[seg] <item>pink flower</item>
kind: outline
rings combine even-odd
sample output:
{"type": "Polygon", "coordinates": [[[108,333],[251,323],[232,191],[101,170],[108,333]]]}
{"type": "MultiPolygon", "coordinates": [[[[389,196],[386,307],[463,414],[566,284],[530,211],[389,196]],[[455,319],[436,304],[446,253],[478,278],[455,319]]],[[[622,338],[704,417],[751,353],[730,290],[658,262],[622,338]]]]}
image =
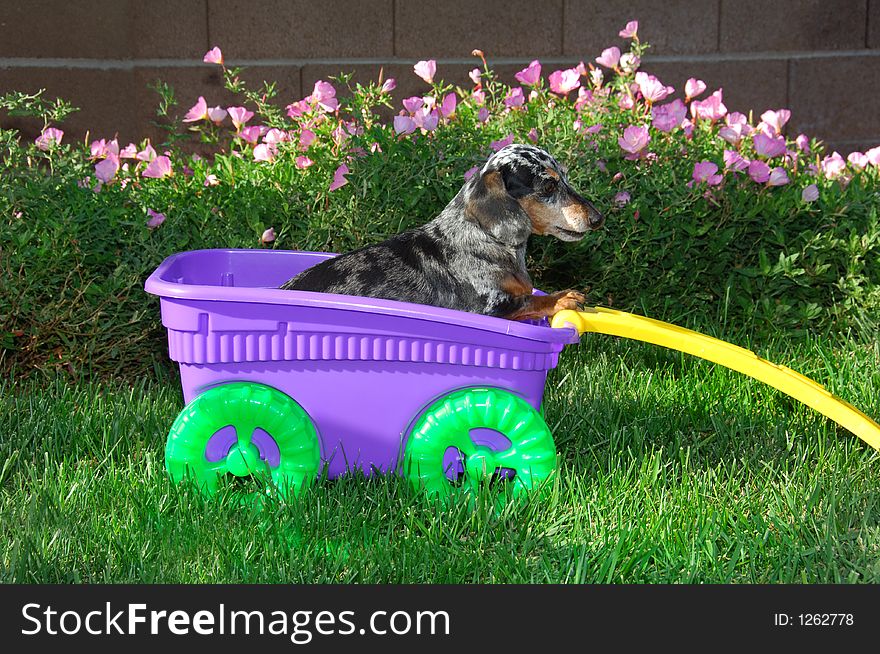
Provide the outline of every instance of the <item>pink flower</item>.
{"type": "Polygon", "coordinates": [[[481,107],[478,112],[478,121],[482,123],[487,122],[490,116],[489,110],[484,107],[481,107]]]}
{"type": "Polygon", "coordinates": [[[247,126],[239,131],[238,136],[251,145],[256,145],[261,136],[265,133],[266,129],[264,126],[247,126]]]}
{"type": "Polygon", "coordinates": [[[799,134],[795,141],[797,148],[805,154],[809,154],[811,150],[810,151],[809,138],[804,134],[799,134]]]}
{"type": "Polygon", "coordinates": [[[865,168],[869,163],[868,158],[866,155],[860,152],[853,152],[848,155],[847,160],[856,170],[861,170],[865,168]]]}
{"type": "Polygon", "coordinates": [[[424,105],[424,98],[417,96],[402,99],[402,103],[407,112],[413,113],[419,109],[424,105]]]}
{"type": "Polygon", "coordinates": [[[595,98],[594,92],[582,86],[578,90],[578,97],[575,103],[575,111],[582,111],[585,107],[593,102],[595,98]]]}
{"type": "Polygon", "coordinates": [[[629,203],[631,199],[631,194],[626,191],[621,191],[616,194],[613,199],[614,205],[618,207],[622,207],[629,203]]]}
{"type": "Polygon", "coordinates": [[[722,127],[718,132],[718,136],[730,144],[735,146],[739,144],[742,138],[742,126],[737,124],[722,127]]]}
{"type": "Polygon", "coordinates": [[[691,114],[693,118],[699,118],[714,121],[723,118],[727,113],[727,109],[722,100],[722,89],[718,89],[708,99],[701,101],[693,101],[690,106],[691,110],[691,114]]]}
{"type": "Polygon", "coordinates": [[[414,114],[413,119],[417,127],[428,132],[433,131],[438,126],[440,117],[437,109],[430,109],[426,106],[414,114]]]}
{"type": "Polygon", "coordinates": [[[816,184],[810,184],[802,190],[802,200],[806,202],[813,202],[819,198],[819,192],[818,188],[816,184]]]}
{"type": "Polygon", "coordinates": [[[203,62],[217,64],[222,66],[224,63],[223,57],[220,48],[215,46],[205,54],[203,58],[203,62]]]}
{"type": "Polygon", "coordinates": [[[142,174],[143,177],[162,179],[173,174],[172,168],[170,160],[167,156],[162,155],[157,157],[150,162],[142,174]]]}
{"type": "Polygon", "coordinates": [[[433,60],[423,60],[416,63],[413,68],[415,74],[424,80],[427,84],[433,84],[433,78],[436,72],[436,61],[432,59],[433,60]]]}
{"type": "Polygon", "coordinates": [[[742,135],[744,136],[751,133],[752,129],[748,122],[748,117],[739,112],[731,112],[725,116],[725,123],[729,126],[738,126],[742,128],[742,135]]]}
{"type": "Polygon", "coordinates": [[[784,137],[779,136],[775,137],[768,136],[763,133],[757,133],[753,138],[753,142],[756,153],[760,156],[770,158],[774,158],[783,155],[786,150],[786,143],[784,137]]]}
{"type": "Polygon", "coordinates": [[[120,158],[133,159],[137,158],[137,148],[134,143],[130,143],[121,150],[120,149],[119,156],[120,158]]]}
{"type": "Polygon", "coordinates": [[[504,100],[504,105],[509,108],[521,107],[525,102],[525,98],[521,87],[515,87],[510,90],[504,100]]]}
{"type": "Polygon", "coordinates": [[[640,66],[640,58],[633,53],[627,52],[622,55],[619,63],[621,70],[625,73],[629,74],[635,71],[640,66]]]}
{"type": "Polygon", "coordinates": [[[249,121],[255,114],[243,107],[237,106],[227,108],[228,113],[237,131],[240,131],[243,125],[249,121]]]}
{"type": "Polygon", "coordinates": [[[295,158],[295,164],[297,168],[304,169],[310,166],[314,163],[310,158],[301,155],[295,158]]]}
{"type": "Polygon", "coordinates": [[[654,105],[651,109],[653,126],[657,129],[664,132],[670,132],[675,128],[680,125],[685,118],[687,113],[687,107],[680,99],[676,99],[671,102],[663,105],[654,105]]]}
{"type": "Polygon", "coordinates": [[[95,175],[98,180],[103,183],[109,183],[115,176],[120,166],[118,156],[111,153],[104,159],[95,165],[95,175]]]}
{"type": "Polygon", "coordinates": [[[620,49],[613,45],[612,47],[605,49],[600,56],[595,61],[601,65],[613,70],[619,63],[621,54],[620,49]]]}
{"type": "Polygon", "coordinates": [[[219,185],[219,181],[215,174],[207,174],[203,186],[214,186],[219,185]]]}
{"type": "Polygon", "coordinates": [[[650,140],[648,128],[634,125],[628,127],[624,130],[623,134],[618,140],[620,147],[627,152],[631,154],[637,154],[646,147],[650,140]]]}
{"type": "Polygon", "coordinates": [[[270,227],[263,232],[260,238],[260,242],[263,244],[271,243],[276,239],[276,235],[273,227],[270,227]]]}
{"type": "Polygon", "coordinates": [[[784,109],[780,109],[775,111],[766,111],[761,116],[762,122],[770,127],[773,134],[781,134],[784,127],[790,118],[791,114],[790,110],[784,109]]]}
{"type": "Polygon", "coordinates": [[[102,139],[91,142],[90,146],[90,158],[96,159],[108,156],[109,152],[108,144],[105,139],[102,139]]]}
{"type": "Polygon", "coordinates": [[[521,83],[527,86],[534,86],[540,80],[542,67],[538,60],[533,60],[527,67],[515,74],[515,78],[521,83]]]}
{"type": "Polygon", "coordinates": [[[199,96],[197,103],[189,110],[183,119],[183,122],[194,122],[208,118],[208,108],[204,97],[199,96]]]}
{"type": "Polygon", "coordinates": [[[538,134],[535,128],[533,128],[528,132],[527,136],[532,143],[537,143],[538,139],[538,134]]]}
{"type": "Polygon", "coordinates": [[[135,158],[141,161],[148,162],[152,162],[156,157],[156,152],[152,146],[148,142],[144,149],[136,154],[135,158]]]}
{"type": "Polygon", "coordinates": [[[454,113],[457,106],[457,95],[453,92],[447,94],[444,98],[439,108],[441,115],[445,118],[447,118],[454,113]]]}
{"type": "Polygon", "coordinates": [[[300,133],[299,138],[299,145],[300,149],[305,150],[317,139],[316,134],[312,131],[306,128],[303,128],[300,133]]]}
{"type": "Polygon", "coordinates": [[[681,122],[681,127],[686,138],[691,140],[695,126],[693,122],[686,118],[681,122]]]}
{"type": "Polygon", "coordinates": [[[633,98],[629,94],[621,93],[618,100],[618,105],[622,110],[628,110],[632,109],[635,105],[633,98]]]}
{"type": "Polygon", "coordinates": [[[623,30],[619,31],[619,36],[625,38],[636,38],[639,24],[637,20],[633,20],[628,22],[623,30]]]}
{"type": "Polygon", "coordinates": [[[580,87],[580,75],[576,69],[568,69],[564,70],[557,70],[549,75],[550,89],[552,92],[563,96],[580,87]]]}
{"type": "Polygon", "coordinates": [[[768,181],[770,177],[770,168],[764,161],[754,160],[748,164],[748,173],[752,180],[758,183],[764,183],[768,181]]]}
{"type": "Polygon", "coordinates": [[[409,134],[415,131],[416,127],[416,123],[411,117],[403,115],[396,115],[393,120],[393,127],[396,134],[400,135],[405,134],[409,134]]]}
{"type": "Polygon", "coordinates": [[[687,185],[690,187],[701,184],[705,182],[709,186],[715,186],[721,183],[723,176],[717,173],[719,167],[713,162],[704,160],[694,165],[692,176],[692,181],[687,185]]]}
{"type": "Polygon", "coordinates": [[[473,166],[473,167],[467,170],[464,174],[464,180],[468,180],[475,174],[480,170],[479,166],[473,166]]]}
{"type": "Polygon", "coordinates": [[[287,115],[291,118],[295,119],[301,117],[309,111],[311,107],[306,99],[302,99],[287,106],[287,115]]]}
{"type": "Polygon", "coordinates": [[[481,84],[481,71],[477,68],[473,68],[469,73],[469,77],[477,87],[481,84]]]}
{"type": "Polygon", "coordinates": [[[276,147],[267,143],[263,143],[256,146],[253,151],[253,156],[255,161],[262,161],[269,162],[273,161],[276,153],[276,147]]]}
{"type": "Polygon", "coordinates": [[[723,155],[723,159],[725,164],[725,168],[732,171],[737,172],[745,170],[749,167],[749,162],[745,159],[737,152],[733,150],[724,150],[723,155]]]}
{"type": "Polygon", "coordinates": [[[207,110],[207,115],[208,119],[215,124],[219,125],[225,119],[228,114],[228,112],[220,107],[216,106],[207,110]]]}
{"type": "Polygon", "coordinates": [[[476,105],[479,106],[483,105],[485,102],[485,92],[481,90],[476,90],[471,93],[471,98],[476,105]]]}
{"type": "Polygon", "coordinates": [[[674,88],[664,85],[659,79],[652,75],[649,75],[643,72],[638,72],[635,76],[635,80],[645,100],[650,104],[661,101],[674,92],[674,88]]]}
{"type": "Polygon", "coordinates": [[[395,78],[388,78],[383,84],[381,88],[381,93],[389,93],[396,88],[396,82],[395,78]]]}
{"type": "Polygon", "coordinates": [[[686,101],[688,102],[702,94],[707,88],[706,84],[701,80],[694,78],[689,78],[685,85],[686,101]]]}
{"type": "Polygon", "coordinates": [[[47,151],[54,146],[60,145],[64,133],[62,130],[52,127],[44,129],[41,133],[35,140],[36,147],[43,151],[47,151]]]}
{"type": "Polygon", "coordinates": [[[779,186],[787,184],[791,181],[790,180],[784,168],[780,167],[775,167],[770,172],[768,182],[768,186],[779,186]]]}
{"type": "Polygon", "coordinates": [[[869,163],[876,167],[880,167],[880,145],[870,149],[865,152],[865,156],[867,157],[869,163]]]}
{"type": "Polygon", "coordinates": [[[312,94],[305,99],[313,106],[316,105],[326,112],[331,113],[335,112],[339,106],[335,88],[328,82],[321,80],[315,82],[312,94]]]}
{"type": "Polygon", "coordinates": [[[833,179],[841,175],[844,171],[846,167],[846,163],[840,154],[836,151],[831,155],[825,157],[820,164],[821,169],[826,178],[833,179]]]}
{"type": "Polygon", "coordinates": [[[332,139],[336,145],[342,145],[347,140],[349,135],[341,123],[331,132],[332,139]]]}
{"type": "Polygon", "coordinates": [[[349,173],[348,167],[344,164],[341,164],[335,171],[332,183],[329,187],[329,191],[333,191],[347,184],[348,180],[343,176],[349,173]]]}
{"type": "Polygon", "coordinates": [[[497,152],[509,145],[513,143],[514,135],[511,133],[504,138],[499,140],[490,142],[490,146],[493,151],[497,152]]]}
{"type": "Polygon", "coordinates": [[[275,128],[271,128],[266,133],[263,139],[265,143],[272,145],[277,145],[277,144],[288,140],[288,136],[285,131],[275,128]]]}
{"type": "Polygon", "coordinates": [[[147,228],[153,229],[159,226],[166,220],[166,216],[164,214],[156,212],[148,208],[147,212],[150,217],[146,224],[147,228]]]}

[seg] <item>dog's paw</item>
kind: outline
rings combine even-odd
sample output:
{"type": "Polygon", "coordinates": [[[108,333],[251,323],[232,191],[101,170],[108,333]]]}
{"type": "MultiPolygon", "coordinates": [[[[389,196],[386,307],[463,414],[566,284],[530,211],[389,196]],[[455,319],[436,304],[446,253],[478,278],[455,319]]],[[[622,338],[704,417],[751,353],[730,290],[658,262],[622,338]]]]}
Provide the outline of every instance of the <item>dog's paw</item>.
{"type": "Polygon", "coordinates": [[[556,301],[553,308],[553,314],[563,310],[577,310],[583,307],[586,300],[585,296],[580,292],[573,290],[567,290],[554,294],[556,301]]]}

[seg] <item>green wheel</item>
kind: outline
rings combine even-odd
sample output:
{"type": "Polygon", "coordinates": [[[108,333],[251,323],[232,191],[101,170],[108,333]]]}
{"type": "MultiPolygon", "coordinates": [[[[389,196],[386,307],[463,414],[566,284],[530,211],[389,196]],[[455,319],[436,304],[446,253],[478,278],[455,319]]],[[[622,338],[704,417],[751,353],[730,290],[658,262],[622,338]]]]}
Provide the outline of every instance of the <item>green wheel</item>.
{"type": "Polygon", "coordinates": [[[404,474],[415,488],[425,490],[429,495],[446,498],[458,476],[470,489],[475,489],[485,480],[502,478],[512,480],[515,494],[531,490],[549,478],[556,470],[556,450],[550,431],[540,414],[522,398],[504,390],[491,388],[471,388],[450,393],[431,405],[413,427],[404,452],[404,474]],[[476,442],[471,430],[491,430],[501,435],[494,446],[476,442]]]}
{"type": "Polygon", "coordinates": [[[165,468],[175,482],[190,478],[208,495],[216,493],[221,476],[228,473],[238,477],[255,476],[272,481],[281,494],[296,493],[302,486],[315,478],[321,465],[319,440],[311,419],[302,407],[287,395],[269,386],[247,382],[233,382],[209,389],[191,401],[181,412],[170,429],[165,450],[165,468]]]}

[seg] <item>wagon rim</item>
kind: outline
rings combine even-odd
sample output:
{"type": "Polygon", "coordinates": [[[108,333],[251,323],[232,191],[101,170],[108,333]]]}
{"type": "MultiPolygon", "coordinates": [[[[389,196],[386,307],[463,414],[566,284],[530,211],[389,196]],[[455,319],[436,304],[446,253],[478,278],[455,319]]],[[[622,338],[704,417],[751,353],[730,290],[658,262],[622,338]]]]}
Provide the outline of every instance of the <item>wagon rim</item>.
{"type": "Polygon", "coordinates": [[[445,395],[432,404],[417,420],[411,431],[404,451],[403,473],[414,488],[425,492],[432,498],[447,499],[458,481],[470,492],[475,492],[487,481],[508,480],[516,496],[544,486],[556,471],[556,448],[550,431],[539,412],[521,397],[503,389],[482,387],[462,389],[445,395]],[[499,435],[494,439],[485,437],[488,430],[499,435]],[[474,437],[475,432],[483,432],[481,437],[474,437]]]}
{"type": "Polygon", "coordinates": [[[205,495],[213,495],[219,490],[221,479],[227,474],[240,478],[255,477],[266,484],[266,489],[283,497],[297,493],[317,476],[321,463],[319,438],[313,422],[305,410],[294,400],[279,390],[266,385],[249,382],[230,382],[209,389],[192,400],[180,413],[170,429],[165,450],[166,469],[173,481],[192,480],[205,495]]]}

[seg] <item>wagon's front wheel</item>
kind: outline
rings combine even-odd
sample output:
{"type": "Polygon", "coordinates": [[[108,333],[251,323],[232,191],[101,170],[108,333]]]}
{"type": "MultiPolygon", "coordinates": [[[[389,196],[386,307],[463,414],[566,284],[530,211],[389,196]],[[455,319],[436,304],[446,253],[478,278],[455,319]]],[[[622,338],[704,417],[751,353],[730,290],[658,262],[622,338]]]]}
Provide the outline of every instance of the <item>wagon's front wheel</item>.
{"type": "Polygon", "coordinates": [[[166,469],[174,482],[191,478],[205,494],[215,494],[221,477],[227,473],[237,477],[256,476],[271,481],[281,494],[295,493],[316,477],[321,463],[319,442],[314,424],[303,408],[287,395],[269,386],[247,382],[232,382],[209,389],[191,401],[180,413],[172,426],[166,443],[165,456],[166,469]]]}
{"type": "Polygon", "coordinates": [[[486,480],[505,480],[512,482],[515,494],[541,486],[556,470],[556,450],[550,431],[540,414],[522,398],[507,391],[493,388],[469,388],[448,394],[430,406],[413,427],[404,452],[404,474],[417,489],[422,489],[432,496],[446,497],[454,484],[461,481],[473,489],[486,480]]]}

